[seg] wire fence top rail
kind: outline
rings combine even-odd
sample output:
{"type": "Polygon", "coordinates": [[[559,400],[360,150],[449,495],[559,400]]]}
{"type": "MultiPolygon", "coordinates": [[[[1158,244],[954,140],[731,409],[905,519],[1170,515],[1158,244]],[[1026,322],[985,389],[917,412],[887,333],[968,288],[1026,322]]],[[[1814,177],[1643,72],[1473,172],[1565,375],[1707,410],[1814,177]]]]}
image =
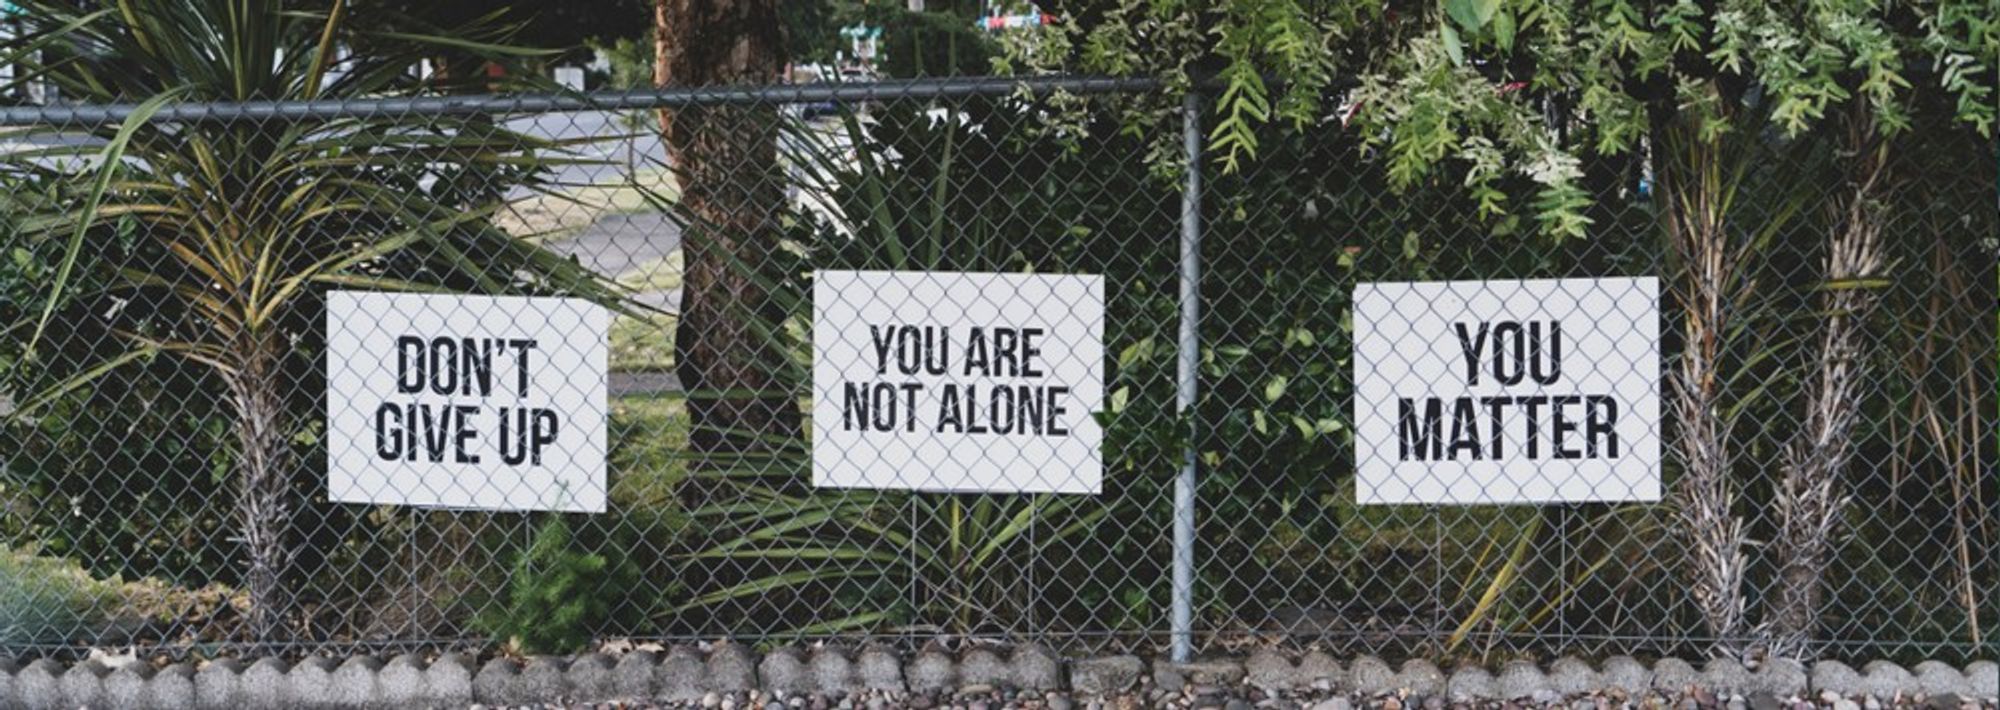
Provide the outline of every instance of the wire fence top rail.
{"type": "MultiPolygon", "coordinates": [[[[391,118],[416,114],[450,116],[676,108],[694,105],[781,104],[1008,95],[1018,93],[1040,96],[1061,92],[1082,95],[1149,92],[1161,88],[1161,81],[1149,78],[1053,75],[1025,77],[961,77],[875,80],[866,82],[750,85],[554,93],[452,95],[304,101],[252,101],[242,102],[176,101],[165,104],[150,117],[156,122],[228,122],[270,120],[325,120],[337,118],[391,118]]],[[[68,104],[0,106],[0,125],[102,125],[122,123],[137,111],[141,104],[68,104]]]]}

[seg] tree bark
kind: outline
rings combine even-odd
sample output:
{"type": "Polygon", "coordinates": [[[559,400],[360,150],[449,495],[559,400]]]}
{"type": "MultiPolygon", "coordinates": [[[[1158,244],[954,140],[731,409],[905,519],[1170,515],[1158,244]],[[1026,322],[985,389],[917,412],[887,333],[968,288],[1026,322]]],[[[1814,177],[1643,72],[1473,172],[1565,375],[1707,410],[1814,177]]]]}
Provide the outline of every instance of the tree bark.
{"type": "Polygon", "coordinates": [[[1729,237],[1723,148],[1697,135],[1694,128],[1677,122],[1668,128],[1660,160],[1656,161],[1670,244],[1681,266],[1675,295],[1684,313],[1682,353],[1673,380],[1671,410],[1680,433],[1676,440],[1685,466],[1674,492],[1676,521],[1687,546],[1690,592],[1715,643],[1711,653],[1718,656],[1742,656],[1745,608],[1743,589],[1746,566],[1744,522],[1733,513],[1734,489],[1730,480],[1733,458],[1722,402],[1724,339],[1730,328],[1731,305],[1739,297],[1743,282],[1738,270],[1745,256],[1743,244],[1729,237]]]}
{"type": "MultiPolygon", "coordinates": [[[[779,380],[787,355],[771,337],[785,317],[766,288],[786,199],[784,177],[777,158],[779,115],[776,104],[690,106],[660,112],[661,127],[685,212],[683,300],[676,340],[677,374],[689,394],[690,448],[697,455],[766,451],[798,435],[801,420],[794,393],[779,380]]],[[[785,65],[779,0],[654,0],[655,84],[662,87],[774,82],[780,79],[785,65]]]]}
{"type": "Polygon", "coordinates": [[[283,342],[270,334],[249,333],[232,349],[234,371],[226,374],[232,405],[236,411],[236,438],[240,452],[237,463],[239,488],[237,506],[249,559],[244,581],[251,598],[247,629],[256,642],[284,641],[284,617],[291,607],[289,593],[284,583],[291,550],[285,540],[291,519],[291,487],[294,464],[289,438],[289,416],[283,389],[283,342]]]}
{"type": "Polygon", "coordinates": [[[1885,154],[1873,139],[1873,127],[1857,107],[1858,117],[1849,121],[1848,146],[1857,161],[1842,200],[1836,204],[1827,244],[1821,330],[1806,393],[1807,403],[1804,425],[1786,451],[1782,482],[1775,501],[1779,527],[1776,549],[1779,560],[1779,590],[1770,623],[1775,655],[1798,658],[1812,657],[1818,621],[1822,573],[1847,499],[1840,480],[1854,449],[1850,434],[1858,415],[1863,362],[1861,337],[1865,318],[1876,300],[1876,290],[1862,282],[1879,275],[1884,264],[1881,240],[1880,188],[1885,154]]]}

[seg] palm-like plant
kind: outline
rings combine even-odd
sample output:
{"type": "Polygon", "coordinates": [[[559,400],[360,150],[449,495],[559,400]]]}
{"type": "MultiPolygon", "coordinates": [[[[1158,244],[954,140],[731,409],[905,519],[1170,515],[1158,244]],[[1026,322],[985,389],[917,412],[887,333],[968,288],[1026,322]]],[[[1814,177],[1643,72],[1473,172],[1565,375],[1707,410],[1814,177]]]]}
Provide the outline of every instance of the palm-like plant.
{"type": "Polygon", "coordinates": [[[490,22],[431,37],[358,27],[340,0],[306,11],[276,0],[109,0],[95,9],[67,0],[17,0],[24,28],[0,56],[16,66],[17,81],[50,81],[67,97],[91,103],[139,102],[123,125],[46,126],[40,146],[0,156],[0,208],[11,243],[49,256],[54,277],[42,303],[13,314],[3,333],[21,353],[7,375],[10,388],[28,392],[14,416],[24,416],[118,366],[163,354],[213,369],[234,413],[236,512],[247,552],[251,634],[267,641],[283,632],[288,532],[301,465],[292,442],[309,421],[295,365],[320,337],[317,307],[327,287],[579,295],[609,301],[612,292],[586,270],[493,226],[488,218],[514,187],[532,186],[556,145],[500,129],[486,118],[413,115],[262,121],[154,121],[161,107],[184,101],[353,100],[450,89],[410,76],[420,59],[449,56],[496,60],[525,53],[502,45],[505,30],[490,22]],[[90,345],[88,355],[56,354],[47,343],[84,322],[113,337],[90,345]]]}

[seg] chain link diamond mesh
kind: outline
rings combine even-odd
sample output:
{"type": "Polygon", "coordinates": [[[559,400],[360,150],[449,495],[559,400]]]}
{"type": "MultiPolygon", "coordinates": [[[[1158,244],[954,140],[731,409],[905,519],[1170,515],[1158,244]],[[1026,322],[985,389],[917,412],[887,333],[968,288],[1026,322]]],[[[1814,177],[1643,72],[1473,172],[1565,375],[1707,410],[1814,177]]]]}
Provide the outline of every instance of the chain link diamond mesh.
{"type": "Polygon", "coordinates": [[[1198,462],[1193,643],[1203,653],[1274,643],[1392,654],[1692,653],[1767,637],[1783,593],[1781,496],[1794,444],[1807,432],[1826,330],[1837,311],[1852,325],[1852,421],[1810,629],[1818,653],[1837,656],[1991,656],[2000,537],[1996,526],[1996,169],[1993,146],[1945,126],[1921,125],[1892,144],[1879,186],[1860,188],[1837,135],[1732,142],[1727,240],[1742,247],[1715,352],[1729,514],[1742,522],[1744,626],[1719,633],[1703,615],[1685,518],[1686,429],[1672,405],[1689,339],[1690,268],[1670,229],[1676,158],[1664,146],[1586,162],[1588,237],[1555,241],[1523,215],[1491,214],[1452,182],[1397,188],[1368,139],[1334,124],[1266,131],[1258,159],[1230,174],[1202,161],[1199,398],[1187,417],[1175,414],[1180,251],[1179,129],[1169,118],[1134,132],[1113,105],[1176,105],[1144,82],[1058,78],[1024,83],[964,80],[537,97],[472,96],[314,104],[67,106],[10,108],[0,150],[0,502],[0,645],[16,653],[113,646],[165,652],[309,653],[409,647],[484,647],[525,630],[556,645],[620,640],[845,638],[912,645],[972,638],[1036,641],[1074,652],[1163,649],[1168,640],[1175,474],[1188,447],[1198,462]],[[1360,283],[1657,276],[1664,501],[1549,505],[1360,506],[1355,503],[1353,296],[1360,283]],[[1105,283],[1104,482],[1100,496],[812,489],[808,451],[813,273],[831,269],[1102,274],[1105,283]],[[609,307],[608,510],[602,514],[480,512],[330,502],[325,467],[326,293],[340,289],[591,298],[609,307]],[[1827,249],[1859,193],[1880,216],[1880,270],[1829,277],[1827,249]],[[1866,310],[1830,303],[1846,288],[1866,291],[1866,310]]]}

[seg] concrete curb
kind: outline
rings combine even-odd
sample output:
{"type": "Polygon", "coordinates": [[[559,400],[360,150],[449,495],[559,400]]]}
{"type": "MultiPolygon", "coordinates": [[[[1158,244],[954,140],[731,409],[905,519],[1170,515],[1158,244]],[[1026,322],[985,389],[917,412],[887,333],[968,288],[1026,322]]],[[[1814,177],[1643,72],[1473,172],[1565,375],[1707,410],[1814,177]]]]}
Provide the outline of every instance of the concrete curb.
{"type": "Polygon", "coordinates": [[[1564,697],[1614,689],[1626,692],[1704,690],[1723,695],[1799,695],[1821,693],[1882,698],[1955,696],[1994,702],[2000,693],[2000,664],[1983,660],[1960,668],[1930,660],[1909,669],[1878,660],[1858,669],[1841,662],[1772,663],[1753,669],[1730,660],[1710,660],[1697,667],[1672,658],[1649,665],[1621,655],[1595,663],[1564,657],[1545,666],[1515,660],[1495,669],[1464,665],[1447,674],[1421,658],[1394,668],[1379,658],[1363,655],[1344,663],[1320,651],[1297,655],[1263,649],[1243,658],[1217,657],[1180,664],[1147,661],[1128,655],[1064,660],[1045,647],[977,648],[955,655],[931,648],[906,659],[887,647],[779,649],[759,657],[740,644],[675,646],[662,654],[641,650],[616,656],[594,653],[573,657],[495,658],[477,666],[464,655],[327,658],[309,658],[292,665],[271,657],[248,664],[232,659],[158,667],[134,662],[113,667],[94,659],[67,665],[45,658],[23,666],[0,658],[0,706],[28,708],[353,708],[452,707],[563,702],[699,701],[714,694],[757,689],[781,696],[859,691],[1070,690],[1081,696],[1107,696],[1133,691],[1148,677],[1160,688],[1254,686],[1268,691],[1309,690],[1370,694],[1398,692],[1463,700],[1550,702],[1564,697]]]}

